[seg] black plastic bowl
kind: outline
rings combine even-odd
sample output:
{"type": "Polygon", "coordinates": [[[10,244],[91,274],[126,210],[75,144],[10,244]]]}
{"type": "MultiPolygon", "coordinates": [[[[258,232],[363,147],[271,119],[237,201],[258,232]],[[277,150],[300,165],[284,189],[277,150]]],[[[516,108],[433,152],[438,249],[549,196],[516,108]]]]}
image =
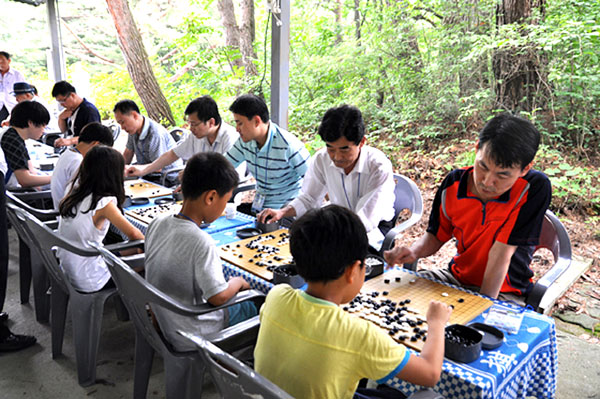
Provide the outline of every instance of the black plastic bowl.
{"type": "Polygon", "coordinates": [[[475,329],[470,327],[458,324],[449,325],[445,330],[445,357],[458,362],[469,363],[474,361],[479,358],[482,348],[481,342],[483,337],[481,333],[475,329]]]}
{"type": "Polygon", "coordinates": [[[273,283],[276,284],[286,283],[295,288],[302,287],[305,283],[304,279],[297,273],[296,267],[293,263],[288,265],[285,265],[276,267],[273,271],[273,283]]]}
{"type": "Polygon", "coordinates": [[[255,227],[263,233],[269,233],[278,229],[279,229],[279,224],[278,222],[274,222],[268,223],[270,222],[264,223],[259,222],[256,219],[255,223],[255,227]]]}

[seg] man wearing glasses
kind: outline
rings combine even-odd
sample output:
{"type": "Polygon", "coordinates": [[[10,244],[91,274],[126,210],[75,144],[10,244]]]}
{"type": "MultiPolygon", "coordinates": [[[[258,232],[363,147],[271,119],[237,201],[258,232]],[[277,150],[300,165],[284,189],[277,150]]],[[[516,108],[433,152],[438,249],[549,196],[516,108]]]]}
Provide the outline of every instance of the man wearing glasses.
{"type": "MultiPolygon", "coordinates": [[[[235,128],[222,121],[215,101],[210,96],[206,95],[191,101],[184,111],[189,128],[192,134],[179,142],[177,146],[163,154],[153,162],[145,165],[132,165],[126,168],[126,176],[143,176],[161,169],[179,159],[187,160],[197,153],[202,152],[217,152],[224,155],[230,149],[238,138],[235,128]]],[[[245,170],[245,166],[237,169],[242,177],[245,170]]]]}
{"type": "Polygon", "coordinates": [[[52,95],[60,105],[65,108],[60,114],[58,118],[58,124],[61,131],[66,137],[55,140],[54,147],[60,147],[78,144],[78,137],[82,128],[89,123],[94,122],[101,122],[100,114],[97,109],[93,104],[77,94],[75,88],[69,83],[65,81],[59,81],[54,86],[52,90],[52,95]]]}

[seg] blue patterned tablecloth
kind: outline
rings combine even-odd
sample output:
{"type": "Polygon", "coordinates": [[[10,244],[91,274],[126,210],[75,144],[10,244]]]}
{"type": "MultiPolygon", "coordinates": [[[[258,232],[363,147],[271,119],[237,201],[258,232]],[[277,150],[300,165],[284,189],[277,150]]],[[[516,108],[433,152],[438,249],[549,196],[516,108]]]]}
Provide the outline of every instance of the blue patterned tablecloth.
{"type": "MultiPolygon", "coordinates": [[[[235,230],[245,227],[249,227],[253,224],[255,219],[252,217],[236,211],[236,216],[232,219],[228,219],[224,216],[220,217],[212,223],[202,229],[210,235],[224,231],[234,229],[234,238],[235,236],[235,230]]],[[[144,234],[146,234],[147,224],[137,219],[126,214],[127,220],[136,227],[144,234]]],[[[133,205],[125,208],[125,211],[129,211],[137,209],[142,209],[157,205],[154,202],[161,198],[166,198],[164,197],[158,197],[156,198],[151,198],[149,203],[144,205],[133,205]]],[[[216,245],[221,245],[225,243],[221,243],[216,245]]]]}

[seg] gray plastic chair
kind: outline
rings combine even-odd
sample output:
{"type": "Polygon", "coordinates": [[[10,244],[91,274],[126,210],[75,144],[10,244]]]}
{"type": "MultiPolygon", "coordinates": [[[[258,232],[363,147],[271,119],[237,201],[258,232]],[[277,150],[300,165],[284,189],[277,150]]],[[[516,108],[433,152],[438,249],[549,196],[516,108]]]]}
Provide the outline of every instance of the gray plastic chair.
{"type": "MultiPolygon", "coordinates": [[[[32,253],[30,249],[31,243],[27,241],[26,236],[22,231],[20,224],[15,220],[13,215],[8,214],[8,218],[15,229],[19,237],[19,268],[20,290],[20,300],[22,304],[29,303],[30,288],[33,280],[33,289],[36,319],[39,323],[46,323],[49,321],[50,306],[50,298],[47,292],[50,285],[47,273],[40,258],[36,256],[35,252],[32,253]]],[[[6,191],[7,203],[12,203],[29,212],[42,221],[48,222],[49,225],[57,224],[56,219],[58,212],[51,210],[39,209],[29,205],[26,201],[31,201],[41,199],[50,198],[49,192],[26,192],[18,193],[6,191]]]]}
{"type": "MultiPolygon", "coordinates": [[[[30,213],[12,204],[7,204],[7,211],[23,228],[24,233],[46,268],[51,280],[51,317],[52,355],[54,359],[62,354],[62,349],[67,311],[69,300],[72,323],[78,377],[78,381],[81,386],[88,386],[96,383],[96,363],[104,304],[108,298],[114,297],[118,318],[122,320],[127,320],[128,316],[116,294],[116,288],[108,288],[92,293],[83,293],[76,290],[71,284],[59,265],[54,253],[54,248],[59,247],[81,256],[98,256],[99,251],[80,248],[69,243],[30,213]]],[[[117,250],[142,245],[143,241],[132,241],[113,246],[110,249],[117,250]]]]}
{"type": "MultiPolygon", "coordinates": [[[[121,260],[105,249],[97,247],[107,264],[122,299],[135,325],[136,331],[134,385],[134,399],[146,398],[149,378],[155,351],[163,358],[165,373],[167,399],[184,399],[201,397],[205,365],[197,351],[180,352],[175,350],[157,329],[148,310],[157,306],[180,315],[194,317],[248,300],[264,301],[264,294],[254,290],[244,291],[222,306],[215,307],[208,304],[189,306],[180,303],[150,284],[121,260]]],[[[254,344],[257,335],[259,321],[257,316],[204,338],[227,350],[232,351],[254,344]]]]}
{"type": "Polygon", "coordinates": [[[261,375],[237,359],[223,351],[203,338],[199,336],[183,331],[178,331],[178,333],[193,342],[198,348],[198,352],[203,360],[218,390],[223,398],[241,398],[285,399],[293,397],[261,375]]]}
{"type": "Polygon", "coordinates": [[[531,306],[538,312],[542,312],[546,310],[540,308],[540,304],[548,288],[570,267],[572,260],[571,243],[567,232],[564,226],[551,210],[547,210],[545,215],[540,234],[539,245],[536,247],[536,251],[541,248],[546,248],[552,252],[555,264],[535,283],[533,288],[527,297],[526,303],[531,306]]]}
{"type": "Polygon", "coordinates": [[[408,209],[411,213],[410,218],[396,226],[387,233],[382,244],[381,253],[392,248],[396,237],[400,233],[416,223],[421,219],[423,212],[423,201],[422,196],[418,187],[412,180],[405,176],[400,174],[394,174],[394,179],[396,183],[395,189],[394,216],[393,220],[395,225],[401,211],[408,209]]]}

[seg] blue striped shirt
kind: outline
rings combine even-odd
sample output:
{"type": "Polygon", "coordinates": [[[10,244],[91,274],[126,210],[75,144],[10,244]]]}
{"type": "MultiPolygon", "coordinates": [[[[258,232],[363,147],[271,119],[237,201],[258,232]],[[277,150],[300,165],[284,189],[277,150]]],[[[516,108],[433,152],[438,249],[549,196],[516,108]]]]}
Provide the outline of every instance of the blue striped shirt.
{"type": "Polygon", "coordinates": [[[236,168],[241,162],[246,161],[248,170],[256,180],[258,194],[265,196],[264,208],[270,208],[279,209],[297,196],[305,173],[307,169],[307,162],[310,156],[308,151],[302,142],[292,134],[280,128],[271,121],[268,136],[264,146],[259,149],[255,140],[245,143],[239,138],[225,156],[236,168]]]}

